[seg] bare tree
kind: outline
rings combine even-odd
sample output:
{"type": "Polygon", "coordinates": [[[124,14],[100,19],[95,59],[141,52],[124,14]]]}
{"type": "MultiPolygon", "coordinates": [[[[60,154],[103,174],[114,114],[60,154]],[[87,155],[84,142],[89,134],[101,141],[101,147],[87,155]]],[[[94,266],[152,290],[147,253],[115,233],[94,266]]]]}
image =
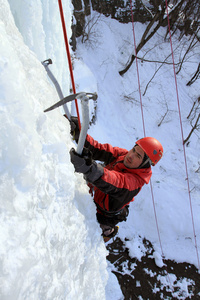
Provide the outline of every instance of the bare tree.
{"type": "Polygon", "coordinates": [[[185,52],[185,53],[182,58],[180,64],[178,71],[175,73],[178,74],[181,70],[181,69],[186,57],[188,54],[200,41],[198,37],[198,32],[200,31],[200,27],[198,27],[197,31],[195,33],[192,38],[190,43],[185,52]]]}
{"type": "Polygon", "coordinates": [[[195,129],[198,130],[200,127],[199,121],[200,117],[199,107],[200,105],[200,96],[193,104],[192,108],[189,113],[187,117],[187,119],[190,119],[190,123],[192,127],[192,128],[187,137],[184,141],[184,144],[188,142],[191,136],[195,129]],[[194,125],[192,125],[192,122],[195,118],[197,114],[197,117],[194,125]]]}
{"type": "MultiPolygon", "coordinates": [[[[140,41],[140,42],[136,48],[136,56],[138,53],[142,48],[151,38],[157,31],[160,27],[162,23],[165,11],[165,9],[163,6],[162,11],[163,12],[157,11],[157,12],[153,17],[146,28],[145,32],[144,32],[140,41]],[[154,27],[152,31],[151,30],[153,26],[157,21],[158,21],[157,25],[154,27]]],[[[135,54],[132,54],[130,61],[128,62],[126,66],[123,70],[119,71],[119,74],[122,75],[126,73],[128,71],[136,57],[135,54]]]]}
{"type": "MultiPolygon", "coordinates": [[[[170,26],[171,30],[175,32],[177,29],[181,30],[182,35],[180,33],[180,40],[183,34],[194,36],[196,36],[188,49],[188,53],[192,46],[195,40],[199,39],[197,32],[198,32],[200,9],[200,0],[194,0],[193,1],[187,0],[174,0],[170,2],[174,5],[168,7],[168,13],[170,22],[170,26]]],[[[151,13],[152,18],[145,30],[143,34],[139,43],[136,48],[136,53],[131,56],[124,69],[119,72],[120,76],[124,74],[128,71],[132,64],[135,58],[138,53],[147,42],[151,39],[161,26],[164,27],[168,25],[168,22],[166,14],[166,4],[165,0],[153,0],[150,1],[153,6],[151,13]]],[[[166,38],[168,32],[168,28],[165,37],[166,38]]]]}
{"type": "Polygon", "coordinates": [[[195,73],[187,84],[187,86],[189,86],[193,84],[200,76],[200,62],[195,73]]]}
{"type": "Polygon", "coordinates": [[[90,39],[91,41],[91,36],[95,36],[96,35],[95,31],[95,27],[97,24],[101,16],[99,13],[98,15],[94,14],[96,15],[91,18],[89,17],[86,21],[84,25],[83,31],[82,34],[82,43],[83,43],[89,40],[90,39]]]}
{"type": "Polygon", "coordinates": [[[184,144],[187,143],[195,129],[199,129],[200,126],[198,124],[200,117],[200,113],[199,113],[195,123],[193,127],[192,125],[192,128],[186,139],[184,140],[184,144]]]}
{"type": "Polygon", "coordinates": [[[171,52],[165,59],[163,63],[162,61],[162,63],[155,72],[153,76],[151,78],[147,84],[144,92],[143,95],[144,96],[147,90],[149,85],[160,69],[171,55],[171,52]]]}

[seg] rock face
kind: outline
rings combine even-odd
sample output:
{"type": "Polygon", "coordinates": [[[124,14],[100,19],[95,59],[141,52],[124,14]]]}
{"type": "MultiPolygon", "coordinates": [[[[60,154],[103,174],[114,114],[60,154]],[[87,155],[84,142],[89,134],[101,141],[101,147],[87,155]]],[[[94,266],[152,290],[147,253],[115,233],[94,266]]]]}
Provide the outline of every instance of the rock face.
{"type": "Polygon", "coordinates": [[[106,246],[109,252],[107,259],[112,265],[112,271],[116,276],[125,300],[136,299],[152,299],[156,300],[163,299],[200,299],[200,288],[199,271],[195,266],[187,263],[180,263],[170,260],[163,259],[164,264],[160,265],[156,264],[156,257],[154,248],[150,241],[143,239],[144,253],[140,260],[132,253],[127,249],[125,243],[118,237],[113,239],[113,241],[106,246]]]}
{"type": "MultiPolygon", "coordinates": [[[[110,16],[118,21],[124,23],[132,22],[130,1],[118,0],[92,0],[92,6],[93,10],[98,11],[98,12],[103,14],[106,16],[110,16]]],[[[134,16],[134,21],[139,21],[143,23],[151,19],[150,14],[144,6],[140,0],[135,0],[137,1],[132,1],[133,4],[132,9],[134,16]]]]}
{"type": "MultiPolygon", "coordinates": [[[[74,7],[73,16],[72,26],[72,30],[71,45],[74,52],[76,48],[76,38],[84,35],[84,29],[86,25],[86,16],[90,15],[91,9],[98,12],[117,20],[122,23],[127,23],[132,21],[131,12],[130,1],[120,0],[71,0],[74,7]]],[[[134,21],[138,21],[142,23],[151,20],[151,16],[149,11],[145,8],[141,1],[142,0],[135,0],[132,8],[134,19],[134,21]]]]}

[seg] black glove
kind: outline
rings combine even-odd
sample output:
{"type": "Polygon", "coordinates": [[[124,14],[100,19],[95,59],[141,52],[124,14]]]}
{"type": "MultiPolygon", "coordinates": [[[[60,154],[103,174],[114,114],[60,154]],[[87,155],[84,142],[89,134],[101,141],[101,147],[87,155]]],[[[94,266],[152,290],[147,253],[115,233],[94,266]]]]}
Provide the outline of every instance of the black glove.
{"type": "Polygon", "coordinates": [[[71,134],[73,139],[78,143],[79,135],[80,135],[80,131],[78,122],[78,118],[73,116],[71,116],[70,125],[70,134],[71,134]]]}
{"type": "Polygon", "coordinates": [[[82,154],[80,155],[76,152],[74,148],[73,147],[70,151],[70,155],[72,164],[74,165],[75,171],[76,172],[85,174],[86,173],[89,171],[92,165],[92,155],[90,151],[88,149],[84,148],[82,154]]]}

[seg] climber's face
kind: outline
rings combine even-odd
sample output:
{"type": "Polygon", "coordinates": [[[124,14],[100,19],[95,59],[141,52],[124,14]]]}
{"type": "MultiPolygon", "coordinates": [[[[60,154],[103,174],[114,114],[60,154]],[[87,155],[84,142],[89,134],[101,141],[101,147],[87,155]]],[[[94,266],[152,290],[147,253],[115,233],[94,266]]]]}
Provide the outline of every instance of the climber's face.
{"type": "Polygon", "coordinates": [[[128,168],[138,168],[142,162],[144,157],[144,151],[137,145],[136,145],[128,152],[124,159],[124,165],[128,168]]]}

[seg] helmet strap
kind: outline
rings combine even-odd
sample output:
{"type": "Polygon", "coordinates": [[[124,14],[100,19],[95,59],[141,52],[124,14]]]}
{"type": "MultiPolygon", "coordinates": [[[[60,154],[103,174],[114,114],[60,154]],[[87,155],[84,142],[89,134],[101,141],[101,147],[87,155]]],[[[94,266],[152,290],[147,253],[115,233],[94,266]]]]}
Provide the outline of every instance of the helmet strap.
{"type": "Polygon", "coordinates": [[[150,158],[146,155],[147,157],[147,159],[143,161],[141,165],[138,167],[141,168],[143,167],[148,164],[146,163],[149,163],[149,166],[145,166],[147,167],[150,167],[152,164],[152,162],[150,158]]]}

